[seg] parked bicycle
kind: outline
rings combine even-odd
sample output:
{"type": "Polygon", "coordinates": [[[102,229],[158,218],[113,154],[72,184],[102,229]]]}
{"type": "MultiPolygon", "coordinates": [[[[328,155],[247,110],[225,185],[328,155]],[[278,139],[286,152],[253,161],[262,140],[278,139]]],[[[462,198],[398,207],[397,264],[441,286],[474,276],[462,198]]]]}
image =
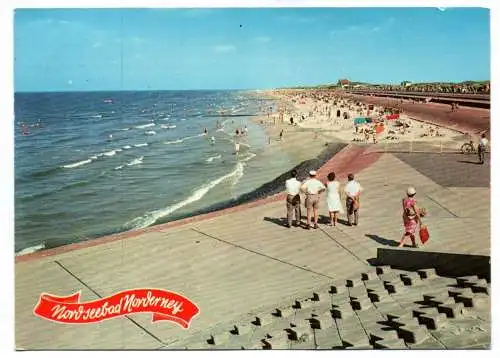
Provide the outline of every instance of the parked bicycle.
{"type": "Polygon", "coordinates": [[[477,150],[475,146],[473,141],[472,140],[469,142],[465,143],[462,145],[460,151],[461,149],[462,154],[473,154],[477,153],[477,150]]]}

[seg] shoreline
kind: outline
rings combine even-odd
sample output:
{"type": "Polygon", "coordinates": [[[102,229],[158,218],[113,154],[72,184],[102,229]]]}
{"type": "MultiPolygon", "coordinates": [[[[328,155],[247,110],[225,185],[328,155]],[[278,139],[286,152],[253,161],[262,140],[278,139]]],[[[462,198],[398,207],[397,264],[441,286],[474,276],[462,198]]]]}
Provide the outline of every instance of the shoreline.
{"type": "MultiPolygon", "coordinates": [[[[347,139],[345,135],[352,135],[352,129],[337,129],[325,128],[323,124],[318,121],[316,125],[306,126],[302,123],[292,126],[283,118],[282,124],[277,117],[278,112],[268,114],[260,114],[253,116],[249,120],[260,125],[271,140],[266,150],[271,152],[276,151],[297,159],[297,164],[252,190],[232,199],[226,199],[211,205],[185,213],[171,215],[164,221],[145,228],[111,232],[89,237],[82,241],[54,246],[46,246],[39,250],[20,255],[15,254],[16,262],[21,261],[30,256],[69,246],[73,247],[88,246],[90,242],[99,241],[104,238],[113,237],[126,237],[135,236],[145,232],[162,230],[164,225],[181,225],[177,223],[194,220],[200,216],[210,215],[216,213],[222,213],[226,210],[253,204],[258,205],[262,202],[273,201],[273,197],[279,196],[283,189],[284,181],[288,178],[290,171],[296,168],[299,172],[299,179],[307,178],[307,172],[313,168],[317,170],[330,160],[337,156],[353,142],[347,139]],[[285,131],[283,141],[277,139],[281,130],[285,131]],[[276,124],[268,123],[275,120],[276,124]]],[[[266,97],[275,101],[277,107],[287,107],[285,113],[296,118],[301,111],[305,111],[311,108],[311,104],[298,104],[293,102],[289,96],[271,91],[255,91],[254,94],[266,97]]],[[[370,144],[364,146],[377,150],[378,146],[370,144]]],[[[409,117],[413,121],[425,122],[419,118],[409,117]]],[[[310,91],[292,91],[306,94],[310,91]]],[[[451,129],[444,124],[444,128],[451,129]]],[[[453,132],[458,133],[453,128],[453,132]]]]}
{"type": "MultiPolygon", "coordinates": [[[[278,193],[272,194],[268,194],[259,199],[254,199],[247,202],[235,204],[225,208],[220,208],[214,211],[194,215],[141,229],[136,229],[113,234],[90,239],[78,242],[45,249],[23,255],[15,256],[15,263],[21,263],[44,258],[68,252],[109,243],[116,241],[137,237],[144,234],[152,232],[163,232],[166,230],[196,222],[207,220],[223,215],[229,214],[251,208],[274,202],[284,200],[283,188],[278,193]]],[[[325,151],[322,158],[311,159],[310,161],[318,163],[322,162],[321,166],[317,168],[319,180],[324,180],[328,172],[335,168],[339,179],[346,179],[348,172],[356,172],[365,169],[377,161],[382,154],[364,147],[348,144],[332,144],[336,146],[342,145],[342,148],[332,157],[328,157],[328,147],[325,151]],[[360,159],[356,163],[354,159],[360,159]]],[[[302,176],[304,176],[305,165],[310,168],[308,164],[301,163],[295,167],[302,167],[302,176]]],[[[276,180],[281,179],[281,176],[262,186],[277,184],[276,180]]],[[[286,176],[291,170],[281,175],[286,176]]],[[[283,180],[281,186],[285,185],[283,180]]]]}
{"type": "MultiPolygon", "coordinates": [[[[145,230],[178,221],[238,206],[268,198],[280,193],[283,189],[284,183],[292,169],[296,169],[305,173],[313,168],[317,169],[334,155],[345,147],[345,144],[334,144],[327,146],[323,144],[315,147],[315,150],[304,153],[298,153],[287,145],[283,146],[279,148],[281,155],[287,155],[294,164],[288,167],[284,168],[276,174],[272,174],[261,183],[251,190],[243,193],[234,198],[225,198],[215,203],[199,208],[195,208],[191,211],[187,212],[173,213],[162,220],[158,220],[155,224],[142,228],[138,228],[121,230],[120,228],[111,229],[95,235],[90,235],[77,242],[66,242],[60,241],[56,243],[45,241],[42,237],[42,243],[31,247],[25,248],[14,253],[16,259],[70,245],[76,245],[93,241],[105,237],[120,235],[125,235],[130,232],[134,232],[137,230],[145,230]]],[[[279,100],[274,96],[269,96],[265,93],[253,92],[265,101],[271,99],[274,103],[279,100]]],[[[274,156],[274,154],[276,144],[274,143],[270,146],[266,146],[265,150],[267,154],[274,156]]],[[[264,117],[259,114],[254,114],[247,119],[252,122],[257,122],[264,117]]],[[[268,133],[265,129],[264,133],[268,133]]]]}

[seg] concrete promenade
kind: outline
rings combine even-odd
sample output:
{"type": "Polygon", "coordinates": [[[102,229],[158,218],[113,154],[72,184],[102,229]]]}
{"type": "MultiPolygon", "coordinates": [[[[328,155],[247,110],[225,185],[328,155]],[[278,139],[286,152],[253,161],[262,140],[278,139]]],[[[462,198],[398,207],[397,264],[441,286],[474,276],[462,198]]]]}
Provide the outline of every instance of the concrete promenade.
{"type": "MultiPolygon", "coordinates": [[[[15,264],[16,322],[16,349],[150,349],[211,348],[205,341],[212,332],[255,318],[256,313],[283,305],[310,294],[316,289],[374,268],[370,267],[380,248],[392,248],[402,236],[401,201],[407,186],[416,186],[418,203],[427,209],[429,216],[424,219],[431,233],[431,239],[424,247],[417,249],[396,249],[403,253],[410,250],[490,256],[490,195],[489,180],[458,180],[458,169],[477,165],[460,161],[464,156],[446,154],[438,158],[426,159],[425,154],[398,155],[378,153],[369,147],[348,146],[318,171],[323,179],[330,170],[335,170],[341,181],[352,171],[365,189],[361,203],[360,226],[349,227],[340,222],[337,227],[327,226],[326,200],[322,197],[320,229],[284,228],[285,207],[283,195],[195,218],[61,248],[19,257],[15,264]],[[62,325],[40,319],[32,314],[41,292],[62,296],[82,291],[81,301],[87,301],[137,287],[161,288],[177,292],[187,297],[201,308],[188,331],[168,322],[151,323],[151,314],[137,314],[88,325],[62,325]],[[431,169],[437,165],[443,169],[433,178],[431,169]]],[[[440,342],[435,348],[454,348],[453,340],[432,338],[440,342]]],[[[470,343],[469,347],[484,348],[489,344],[482,335],[479,343],[470,343]]],[[[489,332],[489,317],[482,317],[480,330],[489,332]]],[[[392,348],[398,348],[402,340],[397,338],[392,348]]],[[[363,343],[360,348],[369,348],[373,346],[363,343]]],[[[258,342],[252,348],[262,348],[258,342]]],[[[477,169],[485,171],[488,165],[477,169]]],[[[301,348],[291,346],[281,348],[301,348]]]]}

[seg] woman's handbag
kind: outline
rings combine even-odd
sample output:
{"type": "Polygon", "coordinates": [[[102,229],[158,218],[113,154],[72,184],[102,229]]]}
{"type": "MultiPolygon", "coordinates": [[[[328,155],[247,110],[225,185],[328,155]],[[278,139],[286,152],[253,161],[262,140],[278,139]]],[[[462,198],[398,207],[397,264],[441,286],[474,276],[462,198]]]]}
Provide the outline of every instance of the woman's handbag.
{"type": "Polygon", "coordinates": [[[421,223],[419,233],[420,239],[423,245],[424,244],[428,241],[428,240],[430,236],[428,230],[427,226],[422,224],[421,223]]]}

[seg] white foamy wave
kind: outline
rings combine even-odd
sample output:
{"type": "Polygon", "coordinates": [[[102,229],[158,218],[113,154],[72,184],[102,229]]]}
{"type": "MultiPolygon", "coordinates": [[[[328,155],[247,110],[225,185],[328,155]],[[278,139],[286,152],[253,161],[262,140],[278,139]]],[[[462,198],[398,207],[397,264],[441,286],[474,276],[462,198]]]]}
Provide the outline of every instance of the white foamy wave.
{"type": "Polygon", "coordinates": [[[126,166],[133,166],[139,164],[141,164],[144,158],[143,156],[136,158],[130,162],[126,164],[128,165],[126,166]]]}
{"type": "Polygon", "coordinates": [[[184,121],[186,120],[186,118],[182,118],[179,120],[184,121]]]}
{"type": "Polygon", "coordinates": [[[122,148],[124,149],[131,149],[131,146],[127,145],[122,148]]]}
{"type": "Polygon", "coordinates": [[[124,129],[120,129],[120,131],[127,131],[131,129],[129,128],[122,128],[124,129]]]}
{"type": "Polygon", "coordinates": [[[219,159],[221,158],[221,154],[219,154],[219,155],[207,158],[206,161],[208,163],[209,163],[215,160],[215,159],[219,159]]]}
{"type": "Polygon", "coordinates": [[[233,187],[238,183],[243,176],[244,172],[244,164],[240,162],[238,162],[237,165],[235,172],[235,173],[232,177],[232,183],[231,183],[233,187]]]}
{"type": "Polygon", "coordinates": [[[134,147],[143,147],[148,146],[148,143],[144,143],[140,144],[135,144],[134,147]]]}
{"type": "Polygon", "coordinates": [[[148,135],[154,135],[157,133],[154,131],[146,131],[145,134],[148,135]]]}
{"type": "Polygon", "coordinates": [[[137,229],[140,228],[144,228],[154,224],[160,218],[167,216],[185,206],[194,202],[198,201],[206,195],[213,188],[224,181],[233,178],[239,178],[243,175],[244,167],[243,163],[237,163],[236,167],[233,171],[206,184],[197,189],[187,198],[179,202],[164,209],[152,211],[140,217],[134,219],[126,223],[124,227],[137,229]]]}
{"type": "Polygon", "coordinates": [[[150,124],[138,125],[140,126],[135,126],[135,128],[141,129],[155,126],[157,124],[153,123],[148,123],[150,124]]]}
{"type": "Polygon", "coordinates": [[[185,140],[181,139],[176,139],[178,140],[168,141],[167,141],[163,143],[168,145],[171,144],[181,143],[185,140]]]}
{"type": "Polygon", "coordinates": [[[167,141],[163,143],[165,144],[172,144],[181,143],[185,141],[186,140],[193,139],[199,137],[201,137],[205,135],[204,133],[201,134],[193,136],[189,136],[175,140],[171,141],[167,141]]]}
{"type": "Polygon", "coordinates": [[[33,253],[44,249],[47,247],[43,241],[42,243],[34,246],[29,247],[19,251],[20,252],[15,253],[15,256],[20,256],[33,253]]]}
{"type": "Polygon", "coordinates": [[[64,167],[62,168],[72,168],[79,167],[83,165],[91,163],[93,161],[90,159],[86,159],[88,160],[85,160],[78,162],[62,166],[64,167]]]}
{"type": "Polygon", "coordinates": [[[114,150],[117,152],[120,152],[124,150],[120,148],[119,148],[114,150]]]}
{"type": "Polygon", "coordinates": [[[248,156],[244,158],[240,161],[245,162],[246,162],[250,160],[256,156],[256,154],[254,153],[248,152],[248,156]]]}
{"type": "Polygon", "coordinates": [[[98,156],[96,155],[89,157],[94,160],[98,159],[98,156]]]}
{"type": "Polygon", "coordinates": [[[113,150],[108,152],[102,153],[106,156],[114,156],[116,154],[116,150],[113,150]]]}
{"type": "Polygon", "coordinates": [[[124,166],[125,165],[122,165],[118,166],[113,169],[118,170],[119,170],[123,168],[124,166]]]}
{"type": "Polygon", "coordinates": [[[218,132],[224,131],[224,128],[220,128],[215,131],[218,132]]]}
{"type": "Polygon", "coordinates": [[[176,125],[165,125],[164,124],[160,125],[161,128],[166,129],[171,129],[176,128],[176,125]]]}

